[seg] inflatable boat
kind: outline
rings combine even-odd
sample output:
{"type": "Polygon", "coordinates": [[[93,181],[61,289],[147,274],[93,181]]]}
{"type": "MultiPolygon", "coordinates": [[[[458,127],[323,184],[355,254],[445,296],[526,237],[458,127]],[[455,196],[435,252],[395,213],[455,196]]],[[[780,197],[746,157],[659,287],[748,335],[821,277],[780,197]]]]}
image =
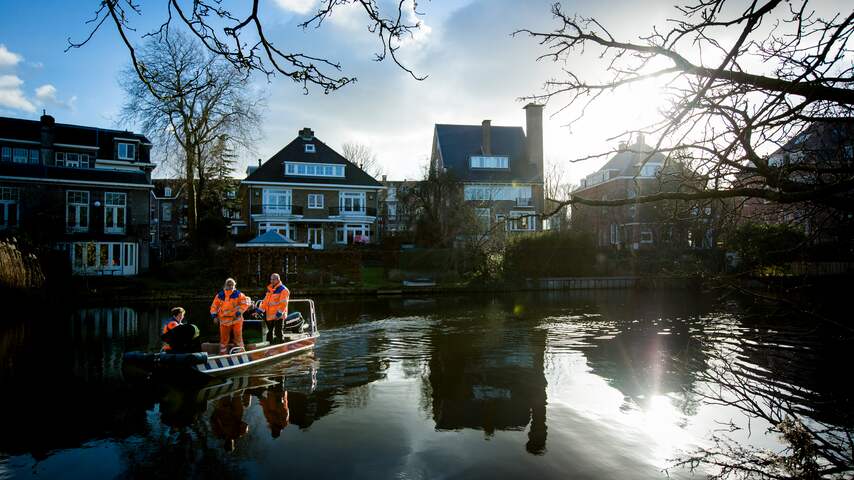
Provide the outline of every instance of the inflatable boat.
{"type": "MultiPolygon", "coordinates": [[[[126,352],[123,357],[124,364],[156,373],[171,374],[202,374],[206,376],[224,376],[306,351],[314,347],[318,334],[314,301],[307,299],[290,300],[289,305],[307,305],[308,318],[304,318],[301,312],[293,312],[285,318],[282,341],[277,343],[262,342],[251,344],[241,347],[237,346],[230,348],[227,354],[219,354],[219,343],[202,343],[200,352],[187,353],[149,352],[126,352]]],[[[243,324],[263,323],[263,321],[246,319],[243,324]]]]}

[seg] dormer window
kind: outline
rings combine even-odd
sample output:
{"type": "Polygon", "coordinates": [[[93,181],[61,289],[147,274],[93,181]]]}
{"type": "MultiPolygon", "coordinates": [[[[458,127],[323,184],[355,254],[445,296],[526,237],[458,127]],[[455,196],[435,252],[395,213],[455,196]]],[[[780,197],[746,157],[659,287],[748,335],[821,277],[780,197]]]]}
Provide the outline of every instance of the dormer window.
{"type": "Polygon", "coordinates": [[[128,160],[133,161],[136,157],[135,155],[136,145],[131,143],[118,143],[118,158],[121,160],[128,160]]]}
{"type": "Polygon", "coordinates": [[[172,195],[172,189],[169,187],[165,187],[164,190],[164,195],[167,197],[171,197],[172,195]]]}
{"type": "Polygon", "coordinates": [[[285,162],[285,175],[292,176],[328,177],[336,177],[343,178],[345,175],[345,166],[338,164],[320,164],[312,163],[290,162],[285,162]]]}
{"type": "Polygon", "coordinates": [[[470,169],[509,169],[509,157],[505,156],[472,156],[470,159],[470,169]]]}
{"type": "Polygon", "coordinates": [[[316,152],[315,145],[313,144],[305,144],[304,147],[304,152],[307,153],[314,153],[316,152]]]}

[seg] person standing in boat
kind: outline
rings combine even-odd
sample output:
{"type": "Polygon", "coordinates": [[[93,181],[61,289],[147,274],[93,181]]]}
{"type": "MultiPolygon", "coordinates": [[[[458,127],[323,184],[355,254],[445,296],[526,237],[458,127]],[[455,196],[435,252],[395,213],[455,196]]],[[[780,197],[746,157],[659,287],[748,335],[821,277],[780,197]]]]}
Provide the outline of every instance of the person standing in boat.
{"type": "Polygon", "coordinates": [[[214,298],[210,308],[211,318],[215,323],[219,322],[220,336],[220,354],[226,354],[230,338],[235,346],[244,347],[242,335],[243,320],[242,313],[248,309],[248,298],[236,288],[236,281],[229,277],[225,282],[224,287],[214,298]]]}
{"type": "Polygon", "coordinates": [[[271,343],[276,342],[281,342],[283,339],[283,327],[284,319],[287,315],[290,291],[281,282],[279,274],[273,273],[270,278],[270,283],[267,287],[267,291],[265,296],[261,303],[259,308],[263,313],[268,328],[266,340],[271,343]]]}

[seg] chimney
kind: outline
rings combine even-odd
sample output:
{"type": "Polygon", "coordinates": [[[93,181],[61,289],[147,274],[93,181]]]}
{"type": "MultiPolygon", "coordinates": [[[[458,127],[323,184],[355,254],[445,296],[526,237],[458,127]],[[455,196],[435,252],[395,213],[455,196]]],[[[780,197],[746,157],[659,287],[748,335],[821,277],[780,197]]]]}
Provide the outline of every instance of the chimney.
{"type": "Polygon", "coordinates": [[[382,177],[382,183],[386,183],[387,181],[387,175],[383,174],[382,177]]]}
{"type": "Polygon", "coordinates": [[[637,136],[636,141],[636,145],[640,146],[644,146],[645,144],[645,137],[643,133],[638,133],[637,136]]]}
{"type": "Polygon", "coordinates": [[[262,163],[262,159],[260,158],[256,161],[258,161],[258,167],[261,167],[262,163]]]}
{"type": "Polygon", "coordinates": [[[491,120],[482,120],[482,154],[486,156],[491,155],[491,120]]]}
{"type": "Polygon", "coordinates": [[[526,112],[526,151],[529,161],[536,166],[541,179],[543,175],[543,124],[542,115],[544,106],[533,103],[528,103],[524,108],[526,112]]]}
{"type": "Polygon", "coordinates": [[[625,141],[620,141],[619,144],[618,148],[618,152],[621,152],[626,150],[627,148],[627,142],[625,141]]]}
{"type": "Polygon", "coordinates": [[[40,118],[41,124],[40,140],[42,144],[40,146],[42,151],[41,157],[46,159],[51,157],[50,150],[52,148],[54,140],[54,131],[55,121],[54,117],[47,115],[45,110],[43,110],[43,114],[40,118]]]}
{"type": "Polygon", "coordinates": [[[308,127],[305,127],[299,131],[299,136],[305,141],[312,141],[314,138],[314,134],[313,130],[308,127]]]}

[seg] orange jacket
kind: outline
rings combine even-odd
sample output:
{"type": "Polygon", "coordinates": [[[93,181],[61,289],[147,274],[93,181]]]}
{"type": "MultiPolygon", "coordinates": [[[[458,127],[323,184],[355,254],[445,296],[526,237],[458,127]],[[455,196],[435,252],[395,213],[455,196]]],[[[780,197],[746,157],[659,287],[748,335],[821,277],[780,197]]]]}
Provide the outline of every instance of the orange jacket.
{"type": "MultiPolygon", "coordinates": [[[[163,336],[168,332],[177,327],[180,323],[176,321],[174,317],[163,327],[162,334],[163,336]]],[[[162,350],[167,351],[172,349],[171,345],[164,342],[163,347],[162,345],[162,350]]]]}
{"type": "Polygon", "coordinates": [[[241,313],[247,310],[249,301],[247,297],[238,290],[222,290],[215,296],[210,308],[210,313],[213,318],[217,318],[222,326],[228,326],[242,321],[242,317],[238,318],[236,314],[241,313]]]}
{"type": "Polygon", "coordinates": [[[280,282],[275,286],[271,284],[267,286],[267,292],[259,308],[264,311],[266,320],[270,321],[287,316],[289,296],[289,290],[280,282]]]}

